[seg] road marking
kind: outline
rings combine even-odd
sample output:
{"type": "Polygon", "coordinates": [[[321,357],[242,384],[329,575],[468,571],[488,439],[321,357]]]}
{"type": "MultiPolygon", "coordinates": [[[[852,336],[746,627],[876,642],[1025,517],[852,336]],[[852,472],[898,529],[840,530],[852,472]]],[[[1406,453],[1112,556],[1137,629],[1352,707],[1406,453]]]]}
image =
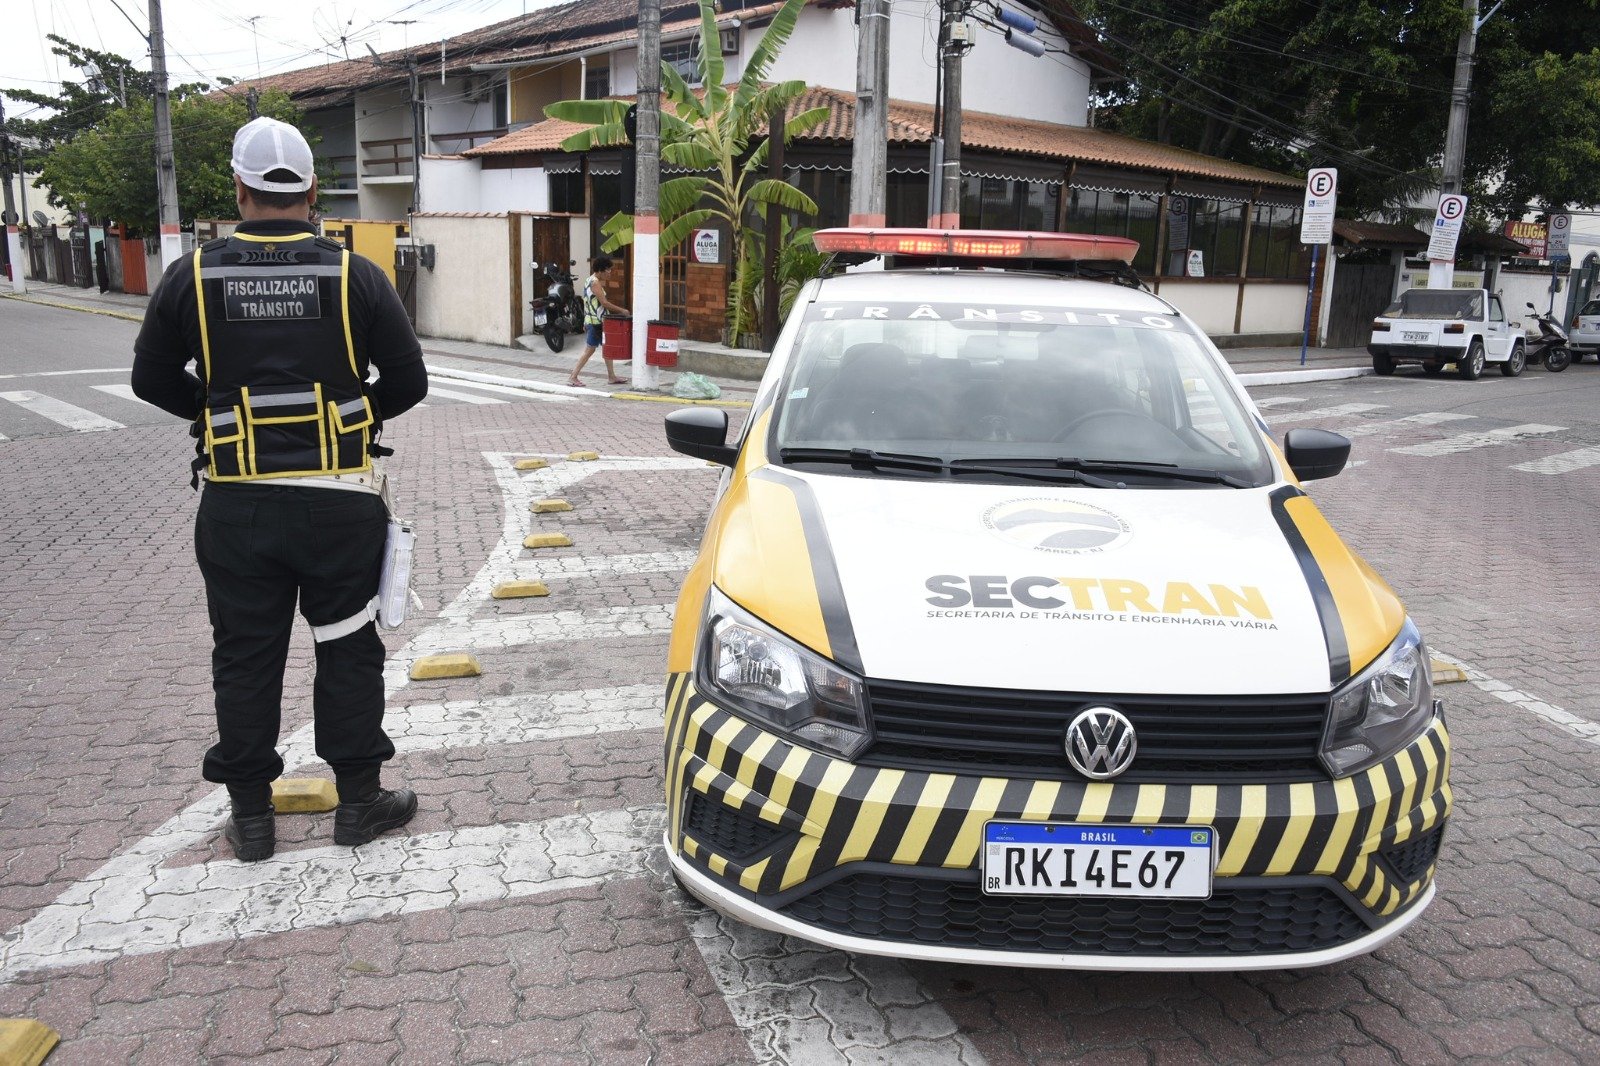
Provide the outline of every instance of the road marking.
{"type": "Polygon", "coordinates": [[[1545,720],[1573,736],[1590,744],[1600,746],[1600,725],[1548,702],[1522,692],[1459,660],[1430,648],[1430,653],[1435,657],[1460,669],[1472,685],[1509,704],[1545,720]]]}
{"type": "Polygon", "coordinates": [[[436,397],[441,397],[471,404],[503,404],[508,401],[497,398],[466,393],[460,391],[438,387],[432,384],[430,379],[428,395],[436,397]]]}
{"type": "Polygon", "coordinates": [[[1305,402],[1305,398],[1293,396],[1273,396],[1275,397],[1252,398],[1257,408],[1267,408],[1289,404],[1305,402]]]}
{"type": "Polygon", "coordinates": [[[1397,453],[1430,457],[1439,457],[1491,446],[1509,443],[1524,437],[1559,432],[1567,427],[1532,424],[1500,428],[1482,432],[1468,433],[1427,443],[1393,448],[1388,450],[1397,453]]]}
{"type": "Polygon", "coordinates": [[[405,654],[428,655],[452,649],[469,648],[476,650],[510,648],[563,640],[586,640],[670,633],[674,608],[669,603],[610,607],[596,612],[570,610],[507,615],[461,623],[439,633],[421,635],[409,644],[405,654]]]}
{"type": "Polygon", "coordinates": [[[1347,403],[1325,408],[1276,415],[1270,421],[1275,425],[1292,421],[1305,421],[1317,419],[1331,419],[1364,413],[1369,411],[1381,409],[1387,405],[1364,403],[1347,403]]]}
{"type": "MultiPolygon", "coordinates": [[[[454,377],[445,379],[453,386],[463,388],[513,396],[519,399],[561,404],[574,402],[569,396],[534,391],[486,382],[460,380],[454,377]]],[[[442,395],[463,395],[435,388],[432,384],[433,379],[430,374],[430,392],[442,395]]]]}
{"type": "Polygon", "coordinates": [[[514,569],[514,580],[544,579],[549,580],[599,576],[615,574],[669,573],[688,570],[698,554],[694,551],[674,551],[670,552],[644,553],[610,556],[579,556],[564,558],[544,557],[518,562],[514,569]]]}
{"type": "Polygon", "coordinates": [[[1566,473],[1600,464],[1600,447],[1588,447],[1560,453],[1536,460],[1511,466],[1515,470],[1550,475],[1566,473]]]}
{"type": "Polygon", "coordinates": [[[0,392],[0,400],[5,400],[69,429],[80,432],[112,430],[126,428],[123,424],[103,417],[85,409],[30,391],[0,392]]]}
{"type": "Polygon", "coordinates": [[[0,374],[0,380],[14,379],[32,377],[47,377],[92,374],[105,374],[109,373],[124,374],[128,373],[129,368],[125,366],[113,368],[65,370],[0,374]]]}
{"type": "Polygon", "coordinates": [[[1449,412],[1426,412],[1396,419],[1364,423],[1356,426],[1340,430],[1343,436],[1352,438],[1372,435],[1405,425],[1434,425],[1454,421],[1471,419],[1475,416],[1449,412]]]}
{"type": "Polygon", "coordinates": [[[94,385],[90,387],[98,391],[148,407],[155,407],[135,395],[130,384],[112,384],[110,385],[94,385]]]}

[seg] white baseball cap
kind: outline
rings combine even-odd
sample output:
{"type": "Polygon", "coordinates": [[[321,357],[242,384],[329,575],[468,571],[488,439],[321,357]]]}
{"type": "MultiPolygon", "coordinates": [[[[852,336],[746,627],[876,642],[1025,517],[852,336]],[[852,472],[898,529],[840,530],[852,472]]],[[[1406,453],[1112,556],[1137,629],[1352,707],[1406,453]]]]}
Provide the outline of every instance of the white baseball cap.
{"type": "Polygon", "coordinates": [[[303,192],[310,189],[315,175],[312,150],[302,134],[294,126],[263,115],[251,121],[237,131],[233,142],[232,169],[245,185],[265,192],[303,192]],[[280,169],[296,174],[296,181],[270,181],[264,175],[280,169]]]}

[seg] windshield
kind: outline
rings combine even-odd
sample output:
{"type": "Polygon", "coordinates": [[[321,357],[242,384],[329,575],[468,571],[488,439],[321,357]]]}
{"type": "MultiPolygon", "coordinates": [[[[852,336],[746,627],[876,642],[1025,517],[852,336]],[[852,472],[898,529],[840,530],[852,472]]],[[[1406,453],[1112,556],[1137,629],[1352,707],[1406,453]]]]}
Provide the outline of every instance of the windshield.
{"type": "Polygon", "coordinates": [[[1579,313],[1585,316],[1600,316],[1600,300],[1591,300],[1582,307],[1579,313]]]}
{"type": "Polygon", "coordinates": [[[1483,317],[1482,293],[1474,290],[1446,290],[1412,289],[1405,292],[1383,312],[1382,317],[1408,319],[1477,319],[1483,317]]]}
{"type": "Polygon", "coordinates": [[[951,476],[950,464],[972,464],[982,469],[953,471],[991,477],[1030,467],[1093,469],[1102,474],[1114,463],[1113,479],[1096,478],[1082,483],[1193,486],[1201,482],[1260,485],[1271,481],[1271,469],[1248,410],[1240,403],[1214,361],[1178,317],[1157,313],[983,305],[818,303],[809,306],[796,340],[775,420],[774,454],[787,463],[840,461],[839,451],[857,450],[853,470],[887,476],[951,476]]]}

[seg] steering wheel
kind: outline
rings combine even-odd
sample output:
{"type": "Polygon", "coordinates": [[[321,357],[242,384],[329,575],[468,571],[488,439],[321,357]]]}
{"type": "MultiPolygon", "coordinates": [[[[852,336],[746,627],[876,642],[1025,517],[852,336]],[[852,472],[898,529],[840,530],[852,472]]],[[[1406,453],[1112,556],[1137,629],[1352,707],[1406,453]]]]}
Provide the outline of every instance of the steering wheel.
{"type": "Polygon", "coordinates": [[[1059,443],[1068,439],[1085,424],[1095,420],[1120,419],[1133,423],[1141,430],[1148,428],[1151,421],[1147,416],[1118,408],[1101,408],[1089,412],[1073,420],[1051,438],[1051,443],[1059,443]]]}

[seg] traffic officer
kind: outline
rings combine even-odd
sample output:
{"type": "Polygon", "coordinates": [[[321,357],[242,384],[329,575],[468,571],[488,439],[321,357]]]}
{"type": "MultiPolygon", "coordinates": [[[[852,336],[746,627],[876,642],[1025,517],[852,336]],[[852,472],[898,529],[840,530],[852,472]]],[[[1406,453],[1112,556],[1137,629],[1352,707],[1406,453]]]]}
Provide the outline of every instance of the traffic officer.
{"type": "Polygon", "coordinates": [[[382,425],[417,404],[428,391],[420,347],[394,288],[377,265],[318,235],[308,218],[318,196],[311,149],[296,127],[262,116],[236,131],[232,160],[241,223],[232,236],[206,243],[167,270],[149,304],[135,347],[131,386],[138,397],[192,423],[205,482],[194,539],[214,636],[212,666],[218,739],[203,758],[203,777],[227,786],[233,810],[224,835],[241,861],[268,859],[276,846],[271,784],[285,769],[278,752],[283,676],[296,603],[316,636],[313,703],[316,751],[334,770],[339,795],[334,842],[354,846],[411,820],[417,806],[414,792],[380,788],[380,768],[396,751],[383,729],[385,649],[372,622],[389,518],[371,460],[382,425]]]}

